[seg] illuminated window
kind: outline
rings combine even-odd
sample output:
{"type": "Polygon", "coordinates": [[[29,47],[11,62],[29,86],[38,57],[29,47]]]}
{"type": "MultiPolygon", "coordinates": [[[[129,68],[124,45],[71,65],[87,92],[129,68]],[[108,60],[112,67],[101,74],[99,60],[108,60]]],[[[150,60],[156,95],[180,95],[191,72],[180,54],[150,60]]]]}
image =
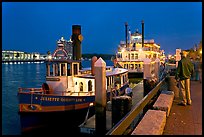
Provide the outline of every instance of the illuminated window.
{"type": "Polygon", "coordinates": [[[134,54],[132,52],[131,57],[131,59],[134,59],[134,54]]]}
{"type": "Polygon", "coordinates": [[[135,53],[135,59],[138,59],[138,55],[139,54],[135,53]]]}
{"type": "Polygon", "coordinates": [[[83,91],[83,83],[81,81],[79,87],[80,85],[80,91],[83,91]]]}
{"type": "Polygon", "coordinates": [[[90,79],[88,82],[88,91],[92,91],[92,81],[90,79]]]}

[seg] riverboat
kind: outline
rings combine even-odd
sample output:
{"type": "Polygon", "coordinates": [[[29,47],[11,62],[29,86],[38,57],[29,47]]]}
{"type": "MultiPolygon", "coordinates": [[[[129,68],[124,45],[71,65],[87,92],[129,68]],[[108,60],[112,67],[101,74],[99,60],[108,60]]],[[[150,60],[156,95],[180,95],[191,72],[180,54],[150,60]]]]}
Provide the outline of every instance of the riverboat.
{"type": "MultiPolygon", "coordinates": [[[[22,132],[33,128],[43,124],[42,122],[47,124],[51,122],[65,122],[71,124],[70,121],[73,121],[74,124],[82,122],[85,118],[89,109],[94,109],[95,103],[95,81],[94,64],[97,60],[97,57],[93,57],[89,68],[83,68],[81,64],[81,55],[80,51],[82,38],[80,25],[72,25],[73,33],[70,41],[67,41],[62,38],[57,42],[57,47],[53,54],[49,56],[45,63],[46,65],[46,81],[42,83],[42,87],[34,88],[24,88],[20,87],[18,92],[19,106],[19,115],[20,113],[22,132]],[[63,118],[61,114],[63,114],[63,118]]],[[[112,66],[106,66],[106,79],[107,101],[109,101],[113,95],[123,95],[128,83],[128,70],[121,68],[116,68],[112,66]]]]}
{"type": "Polygon", "coordinates": [[[126,41],[120,41],[120,44],[118,45],[118,49],[116,53],[116,57],[114,60],[114,64],[118,66],[117,67],[128,69],[129,75],[130,78],[132,75],[136,75],[136,77],[142,77],[143,75],[143,68],[144,60],[147,58],[151,60],[151,64],[152,63],[157,59],[159,59],[161,63],[164,63],[165,59],[164,50],[162,50],[160,49],[160,45],[155,43],[154,39],[147,39],[149,40],[144,39],[144,21],[142,21],[142,33],[143,34],[139,33],[138,28],[133,34],[130,30],[130,28],[128,31],[128,25],[129,24],[125,23],[125,27],[126,41]]]}

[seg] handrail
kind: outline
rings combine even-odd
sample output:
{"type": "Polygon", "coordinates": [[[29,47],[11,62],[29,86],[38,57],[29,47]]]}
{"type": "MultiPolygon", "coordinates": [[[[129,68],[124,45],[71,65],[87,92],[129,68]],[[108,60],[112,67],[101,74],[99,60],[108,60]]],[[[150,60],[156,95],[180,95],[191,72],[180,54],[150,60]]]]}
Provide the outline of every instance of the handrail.
{"type": "Polygon", "coordinates": [[[125,118],[123,118],[111,129],[105,134],[108,135],[122,135],[125,131],[131,124],[136,117],[144,108],[148,103],[156,94],[161,86],[165,81],[165,78],[163,78],[157,85],[154,89],[153,89],[141,100],[135,105],[133,109],[130,109],[132,110],[123,117],[125,118]]]}

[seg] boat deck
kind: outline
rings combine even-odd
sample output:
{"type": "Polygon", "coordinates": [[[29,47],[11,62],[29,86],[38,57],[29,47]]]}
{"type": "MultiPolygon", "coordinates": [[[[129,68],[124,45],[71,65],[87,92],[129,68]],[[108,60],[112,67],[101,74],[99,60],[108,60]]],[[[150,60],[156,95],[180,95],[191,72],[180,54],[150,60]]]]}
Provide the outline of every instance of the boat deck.
{"type": "MultiPolygon", "coordinates": [[[[83,123],[79,126],[80,128],[80,132],[83,133],[90,134],[94,134],[95,130],[95,115],[93,115],[93,116],[89,118],[86,122],[87,123],[83,123]]],[[[133,92],[132,101],[132,106],[135,106],[143,97],[143,81],[140,82],[133,87],[132,92],[133,92]]],[[[106,129],[107,131],[111,129],[112,127],[112,111],[106,111],[106,129]]]]}

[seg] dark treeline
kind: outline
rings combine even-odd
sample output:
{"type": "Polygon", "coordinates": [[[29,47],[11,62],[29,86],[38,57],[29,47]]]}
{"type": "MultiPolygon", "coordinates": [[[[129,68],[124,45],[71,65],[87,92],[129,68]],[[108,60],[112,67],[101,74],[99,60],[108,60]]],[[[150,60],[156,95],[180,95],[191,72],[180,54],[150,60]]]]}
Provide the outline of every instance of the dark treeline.
{"type": "Polygon", "coordinates": [[[116,55],[110,54],[101,54],[93,53],[91,54],[82,54],[82,58],[85,59],[90,59],[94,56],[96,56],[98,59],[100,57],[104,60],[111,60],[112,57],[116,55]]]}

